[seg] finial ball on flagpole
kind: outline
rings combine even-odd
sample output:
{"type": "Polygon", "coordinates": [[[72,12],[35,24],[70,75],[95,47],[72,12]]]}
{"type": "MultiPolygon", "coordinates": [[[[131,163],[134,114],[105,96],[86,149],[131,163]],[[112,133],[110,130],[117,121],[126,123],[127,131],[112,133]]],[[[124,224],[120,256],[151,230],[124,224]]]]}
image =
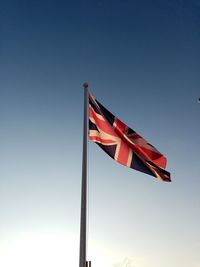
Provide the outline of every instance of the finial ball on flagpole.
{"type": "Polygon", "coordinates": [[[88,89],[88,83],[85,82],[83,85],[84,90],[85,89],[88,89]]]}

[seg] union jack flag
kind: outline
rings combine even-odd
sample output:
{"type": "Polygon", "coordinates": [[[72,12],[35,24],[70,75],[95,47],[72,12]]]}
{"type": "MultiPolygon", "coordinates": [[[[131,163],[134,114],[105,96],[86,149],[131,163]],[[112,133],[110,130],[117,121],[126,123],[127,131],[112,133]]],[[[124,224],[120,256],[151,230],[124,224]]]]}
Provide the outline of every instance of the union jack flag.
{"type": "Polygon", "coordinates": [[[156,148],[149,143],[141,136],[122,122],[110,112],[89,93],[89,139],[96,143],[112,158],[119,163],[126,166],[131,168],[153,176],[164,181],[171,181],[170,177],[170,173],[165,170],[166,165],[167,161],[165,156],[160,153],[156,148]]]}

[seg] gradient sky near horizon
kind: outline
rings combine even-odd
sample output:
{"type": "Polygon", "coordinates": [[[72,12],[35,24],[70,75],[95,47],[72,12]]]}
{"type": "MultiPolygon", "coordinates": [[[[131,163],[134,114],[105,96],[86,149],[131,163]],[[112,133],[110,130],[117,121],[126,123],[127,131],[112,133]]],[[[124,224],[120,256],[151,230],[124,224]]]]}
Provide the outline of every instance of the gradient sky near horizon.
{"type": "Polygon", "coordinates": [[[0,164],[0,267],[55,267],[78,266],[79,258],[79,234],[82,140],[83,96],[82,83],[87,81],[94,96],[115,115],[143,136],[168,158],[167,170],[171,172],[172,183],[159,182],[152,177],[117,164],[93,143],[89,142],[89,173],[88,260],[92,261],[92,267],[110,267],[129,258],[133,267],[200,267],[200,176],[199,172],[200,154],[199,138],[200,134],[200,106],[197,102],[200,92],[200,2],[196,0],[76,0],[72,1],[48,0],[0,0],[0,164]]]}

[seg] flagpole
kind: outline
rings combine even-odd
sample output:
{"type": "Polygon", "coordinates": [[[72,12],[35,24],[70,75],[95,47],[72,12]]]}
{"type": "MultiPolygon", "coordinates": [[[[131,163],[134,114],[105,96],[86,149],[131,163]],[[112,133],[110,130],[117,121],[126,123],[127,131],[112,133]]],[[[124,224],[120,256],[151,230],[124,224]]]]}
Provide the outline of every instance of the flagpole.
{"type": "Polygon", "coordinates": [[[81,197],[81,208],[80,229],[80,246],[79,263],[79,267],[86,267],[86,243],[87,235],[86,231],[87,225],[87,155],[88,125],[88,84],[84,82],[83,86],[84,90],[84,108],[83,129],[83,141],[82,162],[82,176],[81,197]]]}

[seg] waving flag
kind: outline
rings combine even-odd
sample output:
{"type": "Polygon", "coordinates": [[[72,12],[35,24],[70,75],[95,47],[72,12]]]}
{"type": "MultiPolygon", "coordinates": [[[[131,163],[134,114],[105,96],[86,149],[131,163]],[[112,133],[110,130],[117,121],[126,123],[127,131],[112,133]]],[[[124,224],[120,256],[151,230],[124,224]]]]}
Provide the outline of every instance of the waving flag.
{"type": "Polygon", "coordinates": [[[109,156],[119,163],[126,166],[131,168],[153,176],[164,181],[171,181],[170,177],[170,173],[165,170],[167,160],[156,148],[149,143],[141,136],[122,122],[110,112],[101,104],[89,93],[89,139],[93,141],[99,145],[109,156]]]}

